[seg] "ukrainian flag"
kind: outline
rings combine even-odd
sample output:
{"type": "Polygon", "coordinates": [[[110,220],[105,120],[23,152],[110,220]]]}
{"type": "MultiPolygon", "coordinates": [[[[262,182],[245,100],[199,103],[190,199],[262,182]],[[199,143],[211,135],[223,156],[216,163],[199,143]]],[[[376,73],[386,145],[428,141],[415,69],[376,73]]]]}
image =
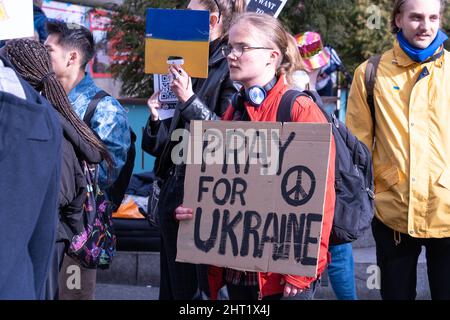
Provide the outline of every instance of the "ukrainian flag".
{"type": "Polygon", "coordinates": [[[183,57],[184,63],[183,67],[191,77],[207,78],[208,74],[209,40],[209,11],[157,9],[151,8],[146,11],[145,73],[160,74],[167,74],[169,65],[167,63],[168,57],[173,56],[183,57]]]}

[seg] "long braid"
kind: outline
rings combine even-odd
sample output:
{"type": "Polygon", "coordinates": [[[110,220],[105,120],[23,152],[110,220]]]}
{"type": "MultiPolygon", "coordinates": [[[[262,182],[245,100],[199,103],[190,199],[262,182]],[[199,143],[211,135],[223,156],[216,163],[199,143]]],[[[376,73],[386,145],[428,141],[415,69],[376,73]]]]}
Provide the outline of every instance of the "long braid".
{"type": "Polygon", "coordinates": [[[66,94],[60,82],[56,79],[55,75],[51,70],[51,64],[50,57],[46,49],[43,45],[36,41],[25,39],[10,41],[4,49],[5,56],[14,66],[19,74],[48,100],[54,107],[74,128],[84,141],[99,151],[110,169],[114,167],[114,162],[108,150],[104,144],[78,116],[73,110],[66,94]]]}

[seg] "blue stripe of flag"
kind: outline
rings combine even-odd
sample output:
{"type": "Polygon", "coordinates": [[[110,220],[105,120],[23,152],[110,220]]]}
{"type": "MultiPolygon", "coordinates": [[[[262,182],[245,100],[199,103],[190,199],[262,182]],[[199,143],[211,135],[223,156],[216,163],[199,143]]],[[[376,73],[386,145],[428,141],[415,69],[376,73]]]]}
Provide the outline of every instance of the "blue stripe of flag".
{"type": "Polygon", "coordinates": [[[209,11],[190,10],[160,9],[150,8],[146,10],[146,38],[181,41],[209,41],[209,11]]]}

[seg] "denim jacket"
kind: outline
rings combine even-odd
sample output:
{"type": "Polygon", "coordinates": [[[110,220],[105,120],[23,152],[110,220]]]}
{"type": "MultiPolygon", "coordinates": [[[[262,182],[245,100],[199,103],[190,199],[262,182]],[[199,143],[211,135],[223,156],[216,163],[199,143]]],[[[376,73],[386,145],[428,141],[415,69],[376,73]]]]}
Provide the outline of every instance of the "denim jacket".
{"type": "MultiPolygon", "coordinates": [[[[115,98],[108,96],[100,100],[91,121],[91,127],[105,144],[109,151],[115,163],[114,170],[107,175],[107,168],[105,160],[100,164],[99,183],[101,188],[105,188],[111,185],[117,178],[127,158],[127,152],[130,146],[130,130],[125,109],[120,104],[115,98]]],[[[68,96],[74,110],[82,120],[89,104],[97,92],[101,90],[94,82],[90,75],[86,73],[85,77],[71,91],[68,96]]]]}

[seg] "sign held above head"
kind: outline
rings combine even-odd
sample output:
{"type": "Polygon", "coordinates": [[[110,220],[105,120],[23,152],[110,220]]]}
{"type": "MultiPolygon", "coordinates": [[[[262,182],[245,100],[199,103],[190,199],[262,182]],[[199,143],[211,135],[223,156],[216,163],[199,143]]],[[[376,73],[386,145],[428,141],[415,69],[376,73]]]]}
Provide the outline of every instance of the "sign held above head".
{"type": "Polygon", "coordinates": [[[285,5],[287,1],[288,0],[247,0],[247,11],[250,12],[262,13],[270,15],[276,18],[278,16],[285,5]]]}
{"type": "Polygon", "coordinates": [[[209,12],[201,10],[192,10],[158,9],[151,8],[147,9],[146,18],[145,69],[145,73],[162,74],[168,74],[168,64],[172,64],[183,65],[183,69],[192,77],[203,78],[207,78],[208,74],[209,44],[209,12]]]}

